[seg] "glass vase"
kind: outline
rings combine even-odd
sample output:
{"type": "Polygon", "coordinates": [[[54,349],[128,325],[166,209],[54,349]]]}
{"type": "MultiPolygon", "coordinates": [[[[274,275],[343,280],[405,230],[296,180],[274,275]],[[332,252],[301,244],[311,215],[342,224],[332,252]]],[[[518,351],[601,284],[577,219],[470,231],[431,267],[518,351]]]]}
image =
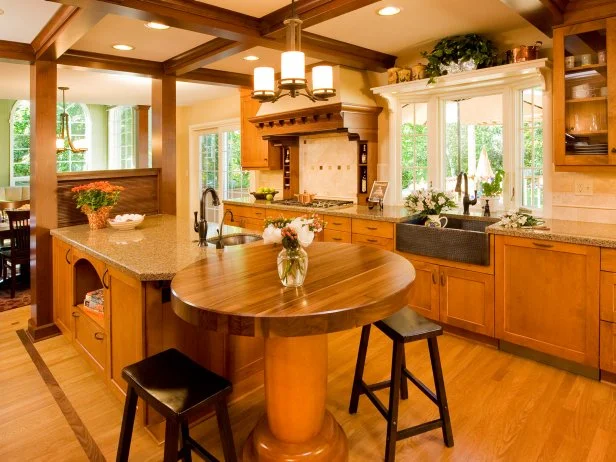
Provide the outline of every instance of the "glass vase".
{"type": "Polygon", "coordinates": [[[303,285],[308,269],[308,256],[305,250],[301,247],[296,250],[290,250],[284,249],[279,253],[277,258],[278,274],[282,283],[286,287],[300,287],[303,285]]]}

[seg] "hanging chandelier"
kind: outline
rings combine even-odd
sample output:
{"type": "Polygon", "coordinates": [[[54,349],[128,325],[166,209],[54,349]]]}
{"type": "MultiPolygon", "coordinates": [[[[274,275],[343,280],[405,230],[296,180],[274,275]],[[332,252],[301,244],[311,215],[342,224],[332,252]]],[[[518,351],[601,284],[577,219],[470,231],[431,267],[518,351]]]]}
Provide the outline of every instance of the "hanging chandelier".
{"type": "Polygon", "coordinates": [[[293,98],[299,95],[305,96],[312,101],[325,101],[337,94],[333,86],[333,70],[332,66],[319,65],[312,68],[312,90],[308,88],[305,76],[305,56],[301,49],[301,25],[303,21],[296,15],[295,0],[292,0],[292,17],[285,19],[287,50],[281,54],[281,77],[276,88],[274,67],[255,67],[254,72],[254,87],[251,98],[264,102],[274,102],[284,96],[289,96],[293,98]]]}
{"type": "Polygon", "coordinates": [[[68,148],[74,153],[82,153],[88,150],[80,144],[85,140],[78,140],[74,142],[73,141],[70,134],[69,114],[66,112],[65,91],[69,90],[69,87],[58,87],[58,89],[62,91],[62,103],[63,111],[61,115],[61,128],[56,140],[56,148],[57,154],[66,150],[66,146],[68,143],[68,148]]]}

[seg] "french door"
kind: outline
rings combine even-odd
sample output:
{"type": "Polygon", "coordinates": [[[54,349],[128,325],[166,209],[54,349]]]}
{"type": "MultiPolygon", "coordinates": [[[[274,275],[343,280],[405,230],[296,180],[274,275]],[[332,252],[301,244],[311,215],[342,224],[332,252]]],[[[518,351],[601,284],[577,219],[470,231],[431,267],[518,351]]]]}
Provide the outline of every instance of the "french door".
{"type": "MultiPolygon", "coordinates": [[[[250,179],[249,172],[243,172],[241,165],[241,156],[240,133],[239,126],[225,126],[195,131],[196,140],[199,162],[199,195],[203,189],[211,187],[216,190],[221,200],[248,197],[250,188],[250,179]]],[[[220,213],[223,207],[213,207],[208,196],[206,204],[206,221],[219,221],[221,217],[220,213]]]]}

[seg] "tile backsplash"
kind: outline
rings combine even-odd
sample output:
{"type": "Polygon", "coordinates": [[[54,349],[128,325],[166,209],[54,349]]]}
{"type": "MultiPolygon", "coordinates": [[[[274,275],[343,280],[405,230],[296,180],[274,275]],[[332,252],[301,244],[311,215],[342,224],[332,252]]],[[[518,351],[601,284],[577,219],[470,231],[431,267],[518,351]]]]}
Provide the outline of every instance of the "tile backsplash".
{"type": "Polygon", "coordinates": [[[307,135],[300,138],[300,191],[305,191],[317,194],[318,197],[324,197],[336,199],[356,200],[357,190],[357,183],[358,143],[350,140],[345,134],[307,135]]]}
{"type": "Polygon", "coordinates": [[[552,180],[552,217],[557,219],[607,223],[616,223],[616,172],[594,173],[560,172],[554,172],[552,180]]]}

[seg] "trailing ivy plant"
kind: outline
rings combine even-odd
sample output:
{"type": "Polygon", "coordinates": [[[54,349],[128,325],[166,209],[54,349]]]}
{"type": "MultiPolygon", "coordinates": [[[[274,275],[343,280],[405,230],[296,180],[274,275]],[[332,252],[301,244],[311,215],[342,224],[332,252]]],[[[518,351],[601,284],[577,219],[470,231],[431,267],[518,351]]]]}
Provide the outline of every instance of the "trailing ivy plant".
{"type": "Polygon", "coordinates": [[[426,71],[426,75],[430,78],[429,83],[434,83],[436,77],[441,76],[440,64],[448,64],[451,62],[466,61],[473,59],[479,68],[489,67],[494,64],[497,53],[497,49],[491,41],[477,34],[467,34],[465,35],[454,36],[441,39],[434,47],[432,52],[422,52],[422,56],[428,60],[426,71]]]}

